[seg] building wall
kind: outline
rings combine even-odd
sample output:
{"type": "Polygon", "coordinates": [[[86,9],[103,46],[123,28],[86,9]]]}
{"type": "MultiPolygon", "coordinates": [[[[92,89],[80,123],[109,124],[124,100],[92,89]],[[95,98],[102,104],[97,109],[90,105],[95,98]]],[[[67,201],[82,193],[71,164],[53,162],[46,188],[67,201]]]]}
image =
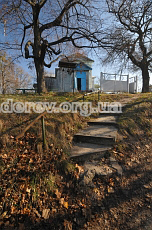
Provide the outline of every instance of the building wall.
{"type": "Polygon", "coordinates": [[[83,85],[82,90],[87,91],[91,90],[92,88],[92,71],[90,67],[84,64],[76,66],[78,67],[71,73],[68,72],[70,71],[66,68],[56,68],[55,71],[55,77],[47,77],[45,78],[46,86],[47,90],[49,91],[68,92],[78,91],[77,84],[77,78],[81,78],[81,76],[80,72],[82,72],[82,83],[83,85]],[[86,75],[86,80],[84,83],[84,79],[86,75]],[[73,90],[73,85],[74,85],[74,89],[73,90]]]}
{"type": "Polygon", "coordinates": [[[60,68],[56,68],[55,71],[55,77],[47,77],[45,78],[46,86],[47,90],[50,91],[67,92],[73,92],[73,73],[69,74],[67,71],[67,69],[64,69],[64,71],[60,68]]]}

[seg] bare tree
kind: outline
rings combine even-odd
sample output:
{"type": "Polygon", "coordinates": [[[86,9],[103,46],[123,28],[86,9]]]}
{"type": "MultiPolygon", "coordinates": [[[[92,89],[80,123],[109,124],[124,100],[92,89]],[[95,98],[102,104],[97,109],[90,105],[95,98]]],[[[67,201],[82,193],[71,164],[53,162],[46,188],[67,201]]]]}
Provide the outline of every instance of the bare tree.
{"type": "Polygon", "coordinates": [[[127,60],[126,58],[132,62],[136,67],[142,71],[142,75],[143,85],[142,92],[149,92],[149,71],[151,71],[152,53],[152,33],[151,35],[152,29],[152,1],[146,0],[107,0],[109,11],[114,17],[115,21],[111,29],[107,34],[107,38],[112,45],[108,50],[108,60],[113,60],[117,58],[127,60]]]}
{"type": "Polygon", "coordinates": [[[20,67],[13,63],[12,59],[4,51],[2,52],[1,50],[0,55],[0,93],[3,94],[11,94],[16,92],[16,88],[28,87],[31,83],[32,81],[32,77],[28,74],[20,67]]]}
{"type": "Polygon", "coordinates": [[[14,74],[16,82],[15,86],[15,90],[17,88],[31,88],[33,77],[30,75],[25,71],[24,70],[24,69],[17,65],[15,65],[14,68],[14,74]]]}
{"type": "Polygon", "coordinates": [[[11,89],[15,88],[13,86],[15,82],[14,73],[14,64],[12,62],[10,56],[9,58],[5,52],[0,52],[0,93],[4,94],[9,93],[10,93],[10,89],[11,89]]]}
{"type": "MultiPolygon", "coordinates": [[[[86,0],[13,0],[4,0],[0,10],[1,12],[1,21],[5,22],[6,30],[8,30],[10,34],[13,33],[21,44],[21,49],[25,49],[25,59],[33,58],[37,75],[37,79],[38,93],[45,92],[44,67],[50,68],[52,63],[61,55],[62,51],[69,42],[74,46],[78,48],[93,48],[106,45],[104,38],[102,35],[102,27],[99,15],[99,9],[96,1],[86,0]]],[[[11,47],[18,47],[15,42],[11,47]]]]}

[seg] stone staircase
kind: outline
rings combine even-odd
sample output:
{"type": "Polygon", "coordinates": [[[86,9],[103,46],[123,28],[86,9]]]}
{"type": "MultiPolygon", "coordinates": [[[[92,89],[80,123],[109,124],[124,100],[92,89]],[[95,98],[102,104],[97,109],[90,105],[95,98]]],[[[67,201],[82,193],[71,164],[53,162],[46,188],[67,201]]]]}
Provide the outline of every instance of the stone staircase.
{"type": "Polygon", "coordinates": [[[95,176],[104,176],[111,175],[115,173],[122,175],[122,167],[118,163],[114,157],[109,155],[107,151],[112,148],[117,139],[117,119],[120,114],[107,113],[105,114],[101,113],[98,118],[90,120],[87,127],[78,133],[74,135],[73,142],[73,147],[71,151],[71,158],[76,162],[78,162],[84,166],[84,172],[81,176],[82,180],[81,178],[80,184],[84,186],[88,186],[95,187],[92,181],[95,176]],[[104,163],[105,156],[109,158],[108,162],[104,163]]]}
{"type": "Polygon", "coordinates": [[[117,138],[117,126],[118,126],[116,121],[119,115],[120,114],[107,113],[105,114],[101,113],[98,118],[90,120],[87,127],[78,133],[74,135],[73,142],[74,142],[73,147],[71,151],[71,158],[85,158],[85,156],[88,160],[88,157],[94,158],[97,156],[102,156],[106,151],[111,149],[117,138]]]}
{"type": "MultiPolygon", "coordinates": [[[[94,185],[92,181],[95,176],[109,176],[116,173],[118,175],[122,176],[123,170],[121,166],[117,161],[114,156],[110,154],[108,150],[112,149],[113,146],[117,139],[118,135],[117,130],[118,128],[117,119],[121,113],[112,113],[114,112],[109,113],[106,111],[105,113],[101,113],[98,118],[90,120],[87,127],[78,133],[74,135],[73,142],[73,147],[71,150],[71,154],[70,158],[79,163],[83,165],[84,171],[81,176],[81,180],[80,182],[82,185],[94,187],[94,185]]],[[[135,95],[131,98],[125,98],[121,101],[122,109],[122,113],[125,106],[127,106],[128,102],[134,101],[139,95],[135,95]]]]}

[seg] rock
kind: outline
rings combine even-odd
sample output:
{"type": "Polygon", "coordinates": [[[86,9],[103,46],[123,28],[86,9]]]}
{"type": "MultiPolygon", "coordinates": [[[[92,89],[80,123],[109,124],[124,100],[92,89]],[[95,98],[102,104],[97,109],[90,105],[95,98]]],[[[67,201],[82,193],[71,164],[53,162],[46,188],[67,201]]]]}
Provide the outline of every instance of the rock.
{"type": "Polygon", "coordinates": [[[114,168],[117,172],[118,174],[122,176],[123,172],[122,167],[118,164],[117,160],[113,157],[110,157],[110,163],[113,169],[114,168]]]}
{"type": "Polygon", "coordinates": [[[123,172],[122,167],[117,163],[119,162],[111,162],[111,164],[112,168],[116,169],[117,173],[122,176],[123,172]]]}
{"type": "Polygon", "coordinates": [[[96,167],[96,175],[99,176],[104,176],[111,175],[113,172],[112,168],[110,166],[106,165],[103,164],[102,166],[98,167],[96,167]]]}
{"type": "Polygon", "coordinates": [[[91,172],[92,174],[99,176],[106,176],[113,173],[113,171],[111,167],[106,164],[102,163],[102,164],[99,162],[87,162],[89,163],[85,163],[84,168],[85,172],[86,170],[91,172]]]}
{"type": "Polygon", "coordinates": [[[84,165],[84,172],[82,176],[82,181],[81,179],[80,185],[87,185],[91,187],[94,187],[94,185],[92,181],[95,176],[100,176],[98,177],[104,176],[111,175],[114,171],[111,167],[106,164],[102,163],[101,165],[101,162],[93,161],[95,162],[86,162],[84,165]]]}
{"type": "Polygon", "coordinates": [[[80,183],[80,185],[84,185],[82,186],[86,185],[89,185],[90,187],[94,186],[92,182],[92,181],[95,176],[95,170],[92,170],[86,169],[82,177],[83,177],[83,178],[80,183]]]}

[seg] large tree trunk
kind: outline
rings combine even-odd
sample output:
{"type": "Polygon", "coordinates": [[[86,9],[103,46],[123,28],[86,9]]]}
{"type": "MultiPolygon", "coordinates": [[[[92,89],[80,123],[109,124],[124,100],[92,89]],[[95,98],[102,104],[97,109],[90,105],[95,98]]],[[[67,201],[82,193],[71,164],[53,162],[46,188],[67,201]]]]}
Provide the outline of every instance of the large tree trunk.
{"type": "Polygon", "coordinates": [[[43,62],[42,64],[39,60],[35,60],[35,64],[37,76],[37,91],[40,95],[40,93],[45,93],[47,91],[45,86],[44,71],[44,67],[43,62]]]}
{"type": "Polygon", "coordinates": [[[148,67],[146,66],[145,65],[142,69],[142,81],[143,79],[142,93],[150,92],[149,91],[149,76],[148,67]]]}
{"type": "Polygon", "coordinates": [[[38,4],[37,4],[31,9],[33,9],[33,13],[34,31],[34,42],[33,49],[34,61],[36,70],[37,78],[37,91],[39,94],[45,92],[46,92],[44,76],[44,64],[45,52],[46,51],[42,52],[41,35],[39,25],[39,18],[40,8],[38,4]]]}

